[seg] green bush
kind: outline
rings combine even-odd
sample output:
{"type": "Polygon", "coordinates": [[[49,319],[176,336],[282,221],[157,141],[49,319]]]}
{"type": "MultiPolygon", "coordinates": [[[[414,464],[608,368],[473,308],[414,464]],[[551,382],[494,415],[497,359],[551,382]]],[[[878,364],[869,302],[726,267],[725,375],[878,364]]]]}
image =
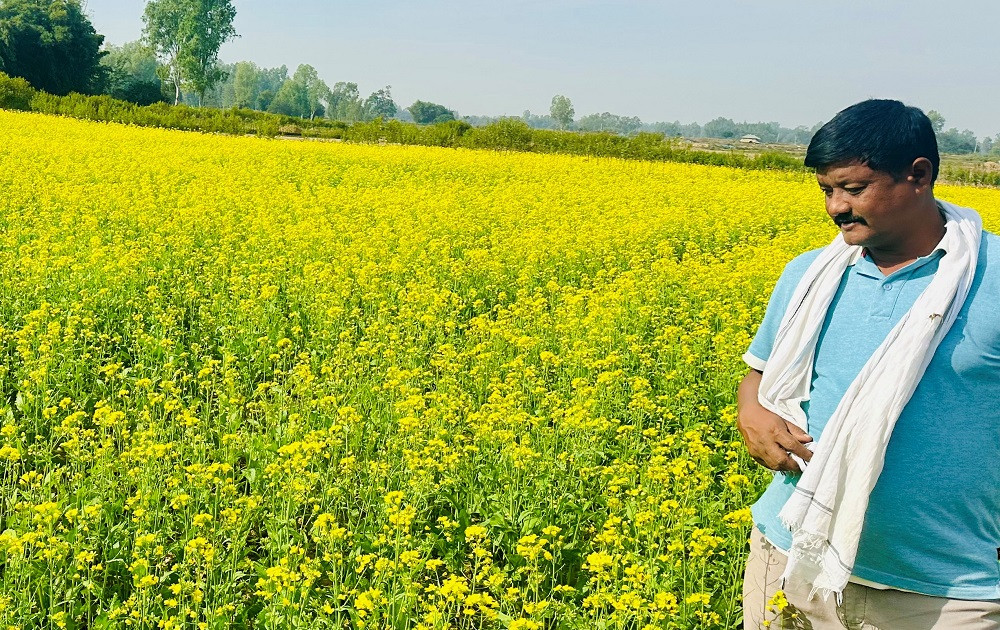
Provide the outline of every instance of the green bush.
{"type": "Polygon", "coordinates": [[[161,85],[159,81],[128,80],[110,93],[115,98],[133,103],[142,106],[149,105],[167,100],[162,91],[161,85]]]}
{"type": "Polygon", "coordinates": [[[951,182],[969,185],[997,187],[1000,186],[1000,172],[951,166],[942,168],[940,174],[941,178],[951,182]]]}
{"type": "Polygon", "coordinates": [[[20,77],[11,77],[0,71],[0,108],[4,109],[23,110],[29,110],[31,100],[36,92],[26,80],[20,77]]]}
{"type": "MultiPolygon", "coordinates": [[[[224,110],[158,102],[143,106],[106,95],[90,96],[73,93],[66,96],[57,96],[34,90],[22,79],[13,79],[0,73],[0,107],[24,109],[91,120],[215,133],[248,134],[271,137],[286,133],[315,138],[333,138],[362,143],[382,143],[572,154],[625,159],[686,162],[754,169],[803,170],[800,159],[778,152],[765,152],[755,156],[737,152],[694,151],[683,141],[656,133],[639,133],[633,136],[618,135],[610,132],[579,132],[533,129],[520,119],[502,119],[478,129],[463,121],[452,120],[426,125],[419,125],[381,118],[351,124],[323,119],[312,120],[240,108],[224,110]]],[[[975,180],[976,176],[965,172],[966,181],[975,180]]],[[[979,175],[980,180],[995,179],[979,175]]]]}
{"type": "Polygon", "coordinates": [[[470,129],[464,136],[464,145],[470,148],[486,148],[525,151],[532,151],[533,129],[520,119],[504,118],[483,127],[470,129]]]}

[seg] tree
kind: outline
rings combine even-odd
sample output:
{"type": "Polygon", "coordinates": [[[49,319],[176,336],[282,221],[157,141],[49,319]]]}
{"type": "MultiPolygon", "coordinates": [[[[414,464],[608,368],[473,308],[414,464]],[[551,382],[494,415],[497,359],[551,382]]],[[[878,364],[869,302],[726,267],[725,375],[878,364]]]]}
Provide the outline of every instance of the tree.
{"type": "Polygon", "coordinates": [[[521,118],[529,127],[539,129],[555,129],[559,127],[559,123],[553,119],[550,115],[536,115],[531,113],[530,110],[525,110],[522,115],[521,118]]]}
{"type": "Polygon", "coordinates": [[[37,92],[28,82],[28,81],[21,77],[11,77],[0,71],[0,108],[28,111],[31,109],[30,102],[37,92]]]}
{"type": "Polygon", "coordinates": [[[139,41],[134,41],[118,46],[108,46],[105,55],[100,62],[107,72],[105,92],[116,98],[142,105],[165,101],[162,91],[162,83],[157,73],[158,66],[155,53],[139,41]]]}
{"type": "Polygon", "coordinates": [[[259,77],[261,90],[269,90],[274,94],[289,77],[287,67],[284,65],[273,68],[261,68],[259,77]]]}
{"type": "Polygon", "coordinates": [[[260,73],[256,65],[251,62],[243,62],[236,63],[233,74],[234,90],[234,107],[256,109],[259,105],[260,83],[260,73]]]}
{"type": "Polygon", "coordinates": [[[945,119],[942,114],[941,114],[935,110],[930,110],[927,112],[927,116],[930,120],[932,125],[933,130],[937,133],[939,133],[944,129],[945,119]]]}
{"type": "Polygon", "coordinates": [[[198,105],[200,100],[202,106],[224,109],[233,107],[235,102],[235,79],[234,75],[236,68],[235,64],[218,63],[218,68],[221,78],[203,94],[203,98],[196,94],[188,95],[193,104],[198,105]]]}
{"type": "Polygon", "coordinates": [[[303,84],[293,79],[287,79],[274,96],[269,105],[267,111],[288,116],[305,117],[308,113],[309,106],[307,93],[303,84]]]}
{"type": "Polygon", "coordinates": [[[380,118],[391,118],[396,115],[398,108],[392,97],[390,92],[391,86],[387,86],[372,93],[365,101],[363,105],[364,116],[369,119],[380,118]]]}
{"type": "Polygon", "coordinates": [[[226,75],[219,67],[218,54],[222,44],[237,36],[233,24],[236,13],[231,0],[190,0],[194,10],[189,13],[185,22],[188,38],[188,45],[184,48],[181,61],[186,77],[194,91],[199,95],[199,105],[203,99],[205,92],[226,75]]]}
{"type": "Polygon", "coordinates": [[[269,89],[262,89],[258,94],[258,105],[257,109],[261,111],[268,111],[272,102],[273,102],[276,92],[269,89]]]}
{"type": "Polygon", "coordinates": [[[715,138],[723,138],[728,139],[733,138],[740,134],[740,130],[736,123],[732,120],[727,118],[720,117],[710,121],[704,125],[703,130],[706,137],[715,138]]]}
{"type": "Polygon", "coordinates": [[[305,112],[310,120],[314,119],[317,113],[325,110],[325,104],[329,103],[331,91],[325,82],[319,76],[315,68],[307,64],[302,64],[297,69],[292,79],[298,83],[305,94],[305,112]]]}
{"type": "Polygon", "coordinates": [[[976,152],[977,140],[975,135],[972,131],[967,129],[960,132],[956,127],[949,130],[937,133],[937,139],[939,150],[943,153],[964,154],[976,152]]]}
{"type": "Polygon", "coordinates": [[[625,117],[605,112],[600,114],[592,114],[581,118],[578,123],[578,128],[587,131],[609,131],[623,135],[630,135],[638,131],[643,122],[637,117],[625,117]]]}
{"type": "Polygon", "coordinates": [[[222,44],[236,36],[235,30],[232,25],[236,12],[231,0],[149,0],[143,16],[145,39],[166,62],[166,78],[173,83],[175,90],[175,104],[179,102],[182,85],[189,85],[199,96],[199,103],[203,100],[205,92],[223,77],[218,62],[218,52],[222,44]]]}
{"type": "Polygon", "coordinates": [[[550,109],[550,114],[553,119],[559,123],[561,129],[566,129],[572,124],[575,112],[571,100],[563,95],[557,95],[552,98],[550,109]]]}
{"type": "Polygon", "coordinates": [[[271,103],[285,81],[289,78],[286,65],[274,68],[259,68],[258,81],[259,90],[257,98],[257,109],[264,111],[268,110],[271,103]]]}
{"type": "Polygon", "coordinates": [[[364,104],[360,97],[357,84],[348,82],[337,82],[334,86],[328,99],[327,116],[333,119],[352,122],[362,119],[364,112],[364,104]]]}
{"type": "Polygon", "coordinates": [[[183,79],[180,56],[184,41],[182,25],[185,20],[185,0],[151,0],[146,6],[143,16],[144,26],[143,37],[156,54],[165,59],[165,64],[161,67],[160,78],[174,85],[175,96],[174,104],[180,103],[181,87],[183,79]]]}
{"type": "Polygon", "coordinates": [[[74,91],[89,94],[97,93],[102,89],[105,78],[105,69],[101,66],[103,35],[98,34],[83,11],[78,0],[2,0],[0,4],[0,71],[12,76],[25,78],[34,88],[61,95],[74,91]]]}
{"type": "Polygon", "coordinates": [[[408,109],[413,117],[415,122],[419,124],[429,124],[445,122],[456,119],[454,113],[441,105],[434,103],[416,100],[408,109]]]}

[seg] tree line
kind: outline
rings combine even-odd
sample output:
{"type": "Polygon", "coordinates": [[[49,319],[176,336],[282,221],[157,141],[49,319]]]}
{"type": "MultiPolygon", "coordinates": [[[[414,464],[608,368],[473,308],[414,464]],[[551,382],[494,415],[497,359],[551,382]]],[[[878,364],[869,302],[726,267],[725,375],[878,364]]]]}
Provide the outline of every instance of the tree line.
{"type": "MultiPolygon", "coordinates": [[[[422,124],[437,124],[460,119],[473,126],[488,125],[509,117],[459,116],[455,111],[434,102],[418,100],[403,109],[392,98],[390,85],[362,97],[356,82],[340,81],[330,87],[310,64],[301,64],[291,74],[287,67],[263,68],[247,60],[227,65],[218,59],[220,46],[238,35],[233,26],[236,11],[231,0],[148,0],[144,11],[142,38],[122,45],[106,45],[77,0],[0,0],[0,72],[27,80],[35,88],[56,96],[75,92],[88,95],[103,94],[139,105],[167,102],[224,109],[240,108],[311,120],[318,118],[348,122],[395,119],[422,124]]],[[[628,137],[645,131],[671,137],[733,139],[752,134],[764,143],[807,144],[820,124],[787,128],[776,122],[738,122],[722,116],[706,123],[644,122],[637,117],[603,112],[577,118],[570,98],[556,94],[546,116],[525,111],[519,119],[532,129],[614,133],[628,137]]],[[[1000,137],[977,139],[972,130],[944,129],[945,118],[933,109],[930,113],[942,152],[1000,154],[1000,137]]]]}

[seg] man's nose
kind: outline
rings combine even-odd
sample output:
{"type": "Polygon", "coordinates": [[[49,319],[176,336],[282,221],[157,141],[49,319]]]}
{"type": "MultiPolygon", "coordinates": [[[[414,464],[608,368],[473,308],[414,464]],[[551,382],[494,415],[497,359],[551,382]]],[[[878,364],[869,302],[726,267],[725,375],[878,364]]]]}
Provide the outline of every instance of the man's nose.
{"type": "Polygon", "coordinates": [[[826,199],[826,207],[828,214],[832,217],[851,212],[850,198],[845,192],[834,190],[826,199]]]}

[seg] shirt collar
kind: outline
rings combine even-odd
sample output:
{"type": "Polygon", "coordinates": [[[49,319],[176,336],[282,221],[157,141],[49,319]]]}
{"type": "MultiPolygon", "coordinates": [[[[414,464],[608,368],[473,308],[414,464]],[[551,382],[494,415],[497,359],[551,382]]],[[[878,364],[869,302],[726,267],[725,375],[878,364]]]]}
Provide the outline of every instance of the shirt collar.
{"type": "Polygon", "coordinates": [[[853,273],[881,280],[903,273],[910,273],[929,263],[937,261],[945,255],[946,251],[943,246],[939,244],[930,254],[918,258],[906,266],[886,276],[877,266],[869,255],[867,250],[863,250],[861,255],[853,265],[853,273]]]}

